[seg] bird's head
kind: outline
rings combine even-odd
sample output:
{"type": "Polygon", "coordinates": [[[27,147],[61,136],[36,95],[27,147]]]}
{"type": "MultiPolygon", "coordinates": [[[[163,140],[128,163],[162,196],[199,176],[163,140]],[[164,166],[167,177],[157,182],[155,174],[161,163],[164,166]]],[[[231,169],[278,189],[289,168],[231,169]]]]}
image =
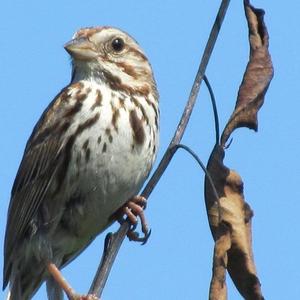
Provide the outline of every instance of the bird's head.
{"type": "Polygon", "coordinates": [[[73,39],[64,46],[67,52],[71,55],[73,68],[72,82],[84,79],[87,80],[93,80],[103,82],[116,89],[131,89],[144,91],[148,91],[156,87],[151,67],[143,51],[136,41],[126,33],[118,29],[110,27],[92,27],[81,29],[76,32],[73,39]]]}

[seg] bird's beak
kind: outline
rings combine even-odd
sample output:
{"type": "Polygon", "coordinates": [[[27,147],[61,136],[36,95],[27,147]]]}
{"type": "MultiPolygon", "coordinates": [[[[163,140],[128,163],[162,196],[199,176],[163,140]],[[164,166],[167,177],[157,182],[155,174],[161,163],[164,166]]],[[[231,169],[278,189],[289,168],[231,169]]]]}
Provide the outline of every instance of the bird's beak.
{"type": "Polygon", "coordinates": [[[73,58],[81,60],[89,60],[93,59],[97,56],[97,52],[95,48],[95,45],[85,37],[79,37],[81,38],[77,38],[73,39],[64,45],[65,50],[70,54],[73,58]]]}

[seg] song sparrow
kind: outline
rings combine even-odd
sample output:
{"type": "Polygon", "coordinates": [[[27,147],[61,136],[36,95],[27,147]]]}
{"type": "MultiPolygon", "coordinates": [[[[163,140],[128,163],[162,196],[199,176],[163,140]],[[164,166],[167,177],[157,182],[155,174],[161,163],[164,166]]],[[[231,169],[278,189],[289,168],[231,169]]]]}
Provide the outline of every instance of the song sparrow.
{"type": "Polygon", "coordinates": [[[157,153],[159,122],[158,95],[151,67],[144,53],[135,40],[124,32],[112,27],[96,27],[79,30],[65,48],[72,58],[72,82],[60,92],[47,108],[36,125],[26,146],[23,158],[14,183],[8,213],[4,253],[4,288],[10,283],[10,300],[30,300],[43,281],[48,281],[48,291],[49,299],[62,299],[62,293],[48,273],[47,264],[51,262],[60,268],[66,265],[77,256],[106,228],[115,220],[115,212],[140,190],[151,169],[157,153]]]}

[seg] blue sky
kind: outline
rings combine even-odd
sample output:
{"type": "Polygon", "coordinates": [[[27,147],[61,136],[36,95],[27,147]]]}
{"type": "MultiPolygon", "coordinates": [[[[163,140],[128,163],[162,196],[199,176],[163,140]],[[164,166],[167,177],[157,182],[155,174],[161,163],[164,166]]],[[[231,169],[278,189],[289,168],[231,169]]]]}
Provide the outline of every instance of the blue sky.
{"type": "MultiPolygon", "coordinates": [[[[109,1],[12,1],[3,1],[0,13],[1,53],[0,87],[1,91],[0,118],[1,153],[0,158],[0,207],[2,215],[0,222],[1,245],[0,252],[0,269],[3,265],[2,252],[7,210],[11,187],[27,140],[35,123],[47,105],[61,88],[68,84],[70,77],[70,65],[68,56],[62,47],[78,28],[97,25],[112,25],[123,29],[135,37],[145,50],[153,66],[160,93],[161,133],[160,159],[173,134],[189,93],[204,47],[220,1],[203,0],[177,1],[109,1]]],[[[266,10],[265,20],[270,34],[270,49],[275,70],[275,75],[259,115],[259,127],[258,134],[243,128],[233,134],[234,141],[226,154],[225,164],[239,172],[245,183],[245,198],[254,211],[253,226],[253,242],[255,259],[265,299],[295,299],[300,297],[298,257],[300,243],[298,235],[300,202],[299,181],[300,165],[298,156],[299,136],[299,72],[300,34],[299,19],[300,3],[295,0],[289,1],[289,7],[278,1],[255,0],[253,4],[266,10]]],[[[213,243],[206,216],[203,193],[203,174],[197,165],[186,153],[178,152],[150,198],[146,213],[153,234],[145,247],[125,240],[115,263],[103,295],[103,300],[120,299],[207,299],[211,273],[213,243]]],[[[222,130],[234,106],[237,92],[248,58],[247,28],[241,1],[232,1],[206,73],[213,87],[217,100],[222,130]]],[[[206,163],[214,141],[214,130],[212,114],[207,91],[203,85],[199,99],[183,141],[194,149],[206,163]]],[[[85,252],[62,272],[78,292],[87,292],[102,253],[103,233],[85,252]]],[[[228,278],[229,299],[241,299],[228,278]]],[[[34,299],[45,299],[45,290],[43,286],[34,299]]],[[[109,230],[116,230],[117,226],[112,226],[109,230]]],[[[0,292],[3,299],[6,292],[0,292]]]]}

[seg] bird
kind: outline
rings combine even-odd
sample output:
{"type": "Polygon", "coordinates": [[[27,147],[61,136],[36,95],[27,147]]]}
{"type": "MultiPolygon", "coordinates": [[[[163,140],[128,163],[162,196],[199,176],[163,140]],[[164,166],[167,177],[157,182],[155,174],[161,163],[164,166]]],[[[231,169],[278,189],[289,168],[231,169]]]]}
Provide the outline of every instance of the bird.
{"type": "MultiPolygon", "coordinates": [[[[49,265],[55,266],[59,270],[76,258],[97,236],[118,219],[118,211],[126,212],[130,218],[138,217],[142,199],[137,195],[149,175],[157,155],[159,140],[159,96],[152,68],[144,52],[135,39],[125,32],[117,28],[108,26],[80,28],[64,47],[71,59],[72,70],[70,83],[59,92],[42,114],[29,137],[12,189],[7,218],[4,246],[3,288],[9,287],[9,300],[28,300],[32,298],[43,282],[47,283],[48,300],[63,300],[63,291],[49,271],[49,265]]],[[[144,233],[147,225],[142,224],[144,233]]]]}

